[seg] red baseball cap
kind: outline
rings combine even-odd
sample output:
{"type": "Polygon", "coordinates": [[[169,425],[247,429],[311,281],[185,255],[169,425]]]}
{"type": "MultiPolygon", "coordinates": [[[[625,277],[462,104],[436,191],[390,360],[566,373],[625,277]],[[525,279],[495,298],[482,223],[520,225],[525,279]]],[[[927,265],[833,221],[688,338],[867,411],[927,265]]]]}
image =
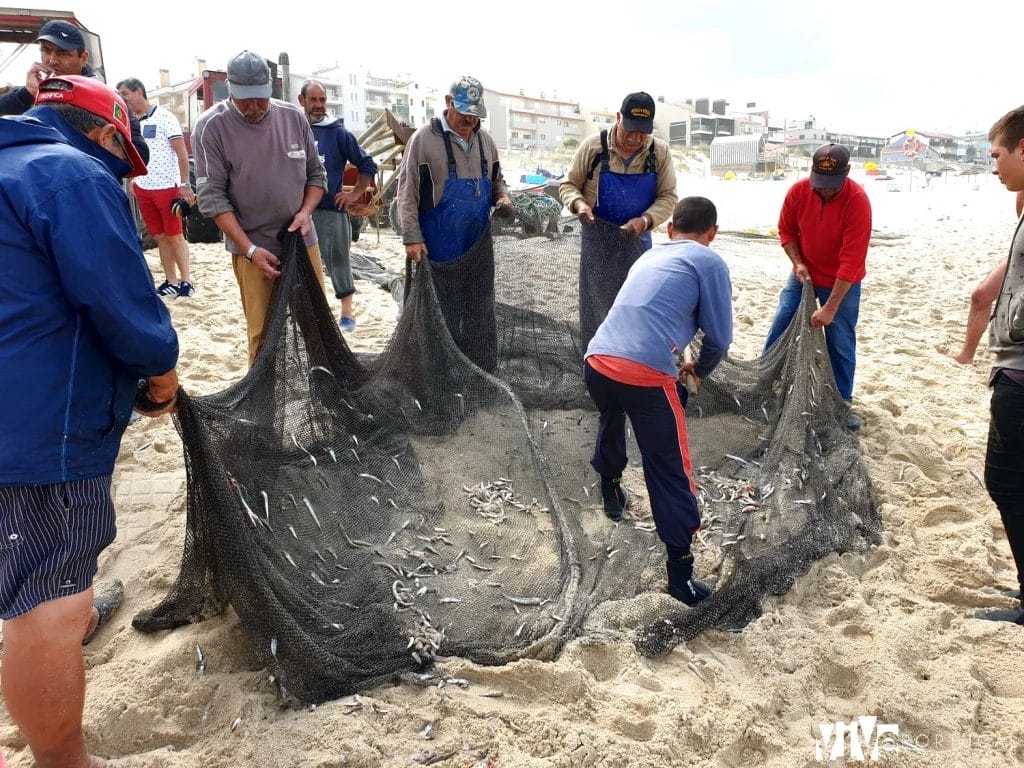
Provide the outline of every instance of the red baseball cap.
{"type": "Polygon", "coordinates": [[[97,79],[78,75],[53,76],[41,82],[35,100],[36,106],[57,102],[76,106],[106,121],[115,127],[122,140],[121,145],[131,167],[130,177],[141,176],[147,173],[146,165],[132,141],[131,127],[128,107],[118,93],[97,79]]]}

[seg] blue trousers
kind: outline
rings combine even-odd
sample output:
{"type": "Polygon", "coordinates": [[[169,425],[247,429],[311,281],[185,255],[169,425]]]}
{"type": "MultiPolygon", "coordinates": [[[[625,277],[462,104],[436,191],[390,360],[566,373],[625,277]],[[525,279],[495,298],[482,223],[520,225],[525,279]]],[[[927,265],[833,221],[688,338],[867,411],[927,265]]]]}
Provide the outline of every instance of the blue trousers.
{"type": "MultiPolygon", "coordinates": [[[[825,327],[826,344],[839,395],[847,402],[851,401],[856,364],[856,326],[859,315],[861,283],[852,284],[843,299],[831,325],[825,327]]],[[[802,295],[802,286],[796,276],[791,274],[780,294],[779,304],[765,344],[765,350],[771,347],[785,331],[798,309],[802,295]]],[[[831,293],[831,288],[814,288],[820,305],[824,305],[831,293]]]]}
{"type": "Polygon", "coordinates": [[[617,382],[593,369],[588,362],[584,371],[585,384],[600,413],[599,428],[592,465],[600,475],[611,478],[619,477],[627,465],[625,417],[629,416],[640,451],[651,508],[658,534],[667,548],[689,552],[693,533],[700,527],[700,513],[687,473],[689,462],[684,409],[687,391],[679,384],[667,387],[637,386],[617,382]]]}

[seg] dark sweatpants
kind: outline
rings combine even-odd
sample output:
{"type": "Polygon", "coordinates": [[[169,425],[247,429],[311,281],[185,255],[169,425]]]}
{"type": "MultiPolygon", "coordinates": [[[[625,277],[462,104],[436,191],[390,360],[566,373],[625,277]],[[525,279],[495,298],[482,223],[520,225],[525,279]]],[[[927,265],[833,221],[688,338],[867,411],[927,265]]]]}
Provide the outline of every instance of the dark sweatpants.
{"type": "Polygon", "coordinates": [[[669,549],[689,551],[693,534],[700,526],[699,511],[689,477],[692,473],[685,424],[686,390],[678,383],[664,387],[631,385],[618,382],[594,370],[588,362],[585,367],[584,380],[590,395],[600,412],[599,430],[592,465],[599,474],[608,477],[619,477],[627,465],[625,417],[629,416],[640,451],[651,508],[659,537],[669,549]]]}
{"type": "Polygon", "coordinates": [[[985,468],[985,484],[990,496],[999,510],[1016,565],[1018,582],[1024,592],[1024,387],[1016,383],[1007,376],[1000,373],[995,379],[991,401],[991,417],[985,468]]]}

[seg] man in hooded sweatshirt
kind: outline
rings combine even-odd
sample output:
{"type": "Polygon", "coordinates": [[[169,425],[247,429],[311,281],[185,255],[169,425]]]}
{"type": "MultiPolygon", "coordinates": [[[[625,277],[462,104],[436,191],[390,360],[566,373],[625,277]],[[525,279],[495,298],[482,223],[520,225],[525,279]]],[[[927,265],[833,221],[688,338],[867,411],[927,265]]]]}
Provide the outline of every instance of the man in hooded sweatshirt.
{"type": "Polygon", "coordinates": [[[307,80],[301,87],[298,99],[310,123],[320,157],[327,171],[328,188],[312,216],[320,243],[321,255],[325,262],[337,297],[343,303],[339,326],[344,333],[354,331],[356,324],[352,308],[355,290],[350,259],[352,235],[351,225],[346,207],[359,201],[370,184],[377,169],[377,164],[358,144],[355,137],[345,128],[343,120],[326,113],[327,92],[323,84],[315,80],[307,80]],[[357,182],[349,192],[343,189],[344,172],[348,163],[356,167],[358,174],[357,182]]]}

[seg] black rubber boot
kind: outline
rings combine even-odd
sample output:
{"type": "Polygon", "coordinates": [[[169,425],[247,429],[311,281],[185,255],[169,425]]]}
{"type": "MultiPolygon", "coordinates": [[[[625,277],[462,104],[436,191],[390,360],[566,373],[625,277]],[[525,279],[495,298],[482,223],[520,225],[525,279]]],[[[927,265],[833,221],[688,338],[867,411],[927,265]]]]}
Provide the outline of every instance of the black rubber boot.
{"type": "Polygon", "coordinates": [[[1019,588],[1015,590],[1011,589],[999,590],[999,594],[1006,597],[1020,601],[1021,601],[1024,606],[1024,588],[1019,588]]]}
{"type": "Polygon", "coordinates": [[[694,606],[708,597],[711,593],[711,588],[706,584],[692,578],[694,565],[694,559],[692,553],[683,550],[669,549],[666,563],[668,580],[668,593],[674,598],[689,606],[694,606]]]}
{"type": "Polygon", "coordinates": [[[1019,601],[1017,608],[1003,609],[993,609],[979,610],[975,612],[975,617],[980,619],[992,621],[1004,621],[1024,626],[1024,583],[1016,591],[1011,589],[997,590],[1000,595],[1019,601]]]}
{"type": "Polygon", "coordinates": [[[1024,627],[1024,607],[1020,606],[1012,609],[1002,609],[980,610],[975,613],[975,618],[991,621],[1003,621],[1012,623],[1024,627]]]}
{"type": "Polygon", "coordinates": [[[108,621],[123,599],[124,591],[123,583],[118,579],[96,581],[93,586],[94,590],[94,606],[98,614],[98,620],[96,625],[92,630],[82,641],[82,645],[86,645],[92,641],[96,634],[108,621]]]}
{"type": "Polygon", "coordinates": [[[621,520],[625,508],[629,502],[629,494],[621,484],[621,477],[613,478],[602,476],[601,481],[601,488],[604,511],[607,517],[614,521],[621,520]]]}

